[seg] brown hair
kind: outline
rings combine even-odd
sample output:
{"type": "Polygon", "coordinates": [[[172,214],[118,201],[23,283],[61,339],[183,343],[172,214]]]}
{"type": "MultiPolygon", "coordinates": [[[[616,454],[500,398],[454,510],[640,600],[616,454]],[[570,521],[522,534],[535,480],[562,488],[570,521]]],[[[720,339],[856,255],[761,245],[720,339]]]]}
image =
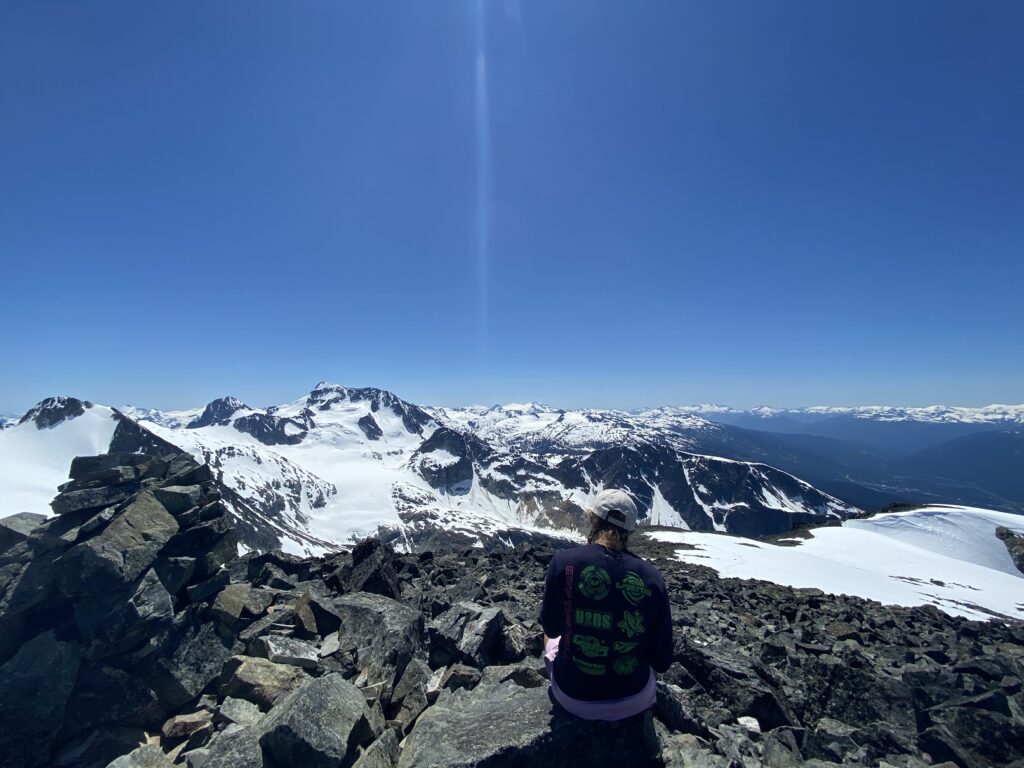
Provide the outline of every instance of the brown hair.
{"type": "Polygon", "coordinates": [[[588,515],[590,525],[590,529],[586,539],[589,544],[597,543],[598,539],[612,539],[612,541],[617,542],[617,548],[626,549],[630,532],[623,529],[605,520],[598,517],[591,512],[588,515]]]}

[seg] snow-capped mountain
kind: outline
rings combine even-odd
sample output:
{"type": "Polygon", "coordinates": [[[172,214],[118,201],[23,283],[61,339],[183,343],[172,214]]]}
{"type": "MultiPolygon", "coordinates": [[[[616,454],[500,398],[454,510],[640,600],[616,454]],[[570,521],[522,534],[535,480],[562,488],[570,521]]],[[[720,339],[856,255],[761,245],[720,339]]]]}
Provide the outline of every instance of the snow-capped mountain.
{"type": "Polygon", "coordinates": [[[984,620],[994,616],[1024,619],[1024,574],[1016,567],[1004,543],[994,534],[998,527],[1024,534],[1024,517],[971,507],[933,506],[845,521],[841,526],[822,527],[770,542],[686,532],[654,531],[650,535],[666,543],[687,545],[676,553],[680,560],[709,566],[724,576],[761,579],[795,587],[814,587],[830,593],[863,597],[890,604],[911,606],[930,604],[950,614],[984,620]]]}
{"type": "Polygon", "coordinates": [[[115,409],[83,403],[78,414],[63,401],[45,401],[16,426],[0,434],[0,455],[7,456],[24,442],[33,442],[48,454],[48,472],[33,471],[32,454],[25,454],[0,475],[3,486],[17,485],[17,474],[34,477],[32,492],[8,498],[0,512],[44,511],[74,454],[101,452],[116,442],[124,450],[147,441],[167,441],[209,463],[239,521],[246,544],[263,548],[280,545],[293,551],[318,552],[356,536],[379,532],[410,547],[443,533],[470,545],[495,536],[512,541],[536,531],[577,532],[590,498],[604,486],[626,487],[637,497],[645,522],[753,535],[786,531],[798,524],[845,518],[859,510],[770,465],[702,455],[696,450],[722,428],[696,416],[664,413],[636,414],[612,411],[564,411],[537,405],[434,410],[413,405],[387,391],[322,383],[306,396],[287,404],[257,409],[231,397],[215,400],[202,409],[169,413],[135,408],[115,409]],[[87,442],[73,438],[80,432],[89,434],[87,442]]]}
{"type": "Polygon", "coordinates": [[[808,421],[840,416],[847,416],[859,419],[892,422],[903,422],[1014,425],[1024,425],[1024,405],[993,404],[975,408],[938,405],[921,407],[867,406],[815,406],[799,408],[777,408],[762,406],[746,410],[711,404],[690,406],[677,406],[660,410],[704,416],[712,419],[746,415],[766,420],[781,418],[789,418],[808,421]]]}

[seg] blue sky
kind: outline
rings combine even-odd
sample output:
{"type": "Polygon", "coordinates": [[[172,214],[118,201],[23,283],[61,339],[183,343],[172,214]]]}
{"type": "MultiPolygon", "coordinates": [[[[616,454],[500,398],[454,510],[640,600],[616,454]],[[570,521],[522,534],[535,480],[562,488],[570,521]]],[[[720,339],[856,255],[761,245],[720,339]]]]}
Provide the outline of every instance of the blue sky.
{"type": "Polygon", "coordinates": [[[1014,2],[550,2],[59,2],[9,0],[0,6],[0,252],[2,264],[0,411],[19,412],[44,396],[63,392],[105,402],[182,408],[231,392],[257,405],[294,399],[322,379],[385,387],[417,402],[446,404],[539,400],[565,406],[634,406],[712,401],[738,405],[1024,402],[1024,130],[1024,5],[1014,2]]]}

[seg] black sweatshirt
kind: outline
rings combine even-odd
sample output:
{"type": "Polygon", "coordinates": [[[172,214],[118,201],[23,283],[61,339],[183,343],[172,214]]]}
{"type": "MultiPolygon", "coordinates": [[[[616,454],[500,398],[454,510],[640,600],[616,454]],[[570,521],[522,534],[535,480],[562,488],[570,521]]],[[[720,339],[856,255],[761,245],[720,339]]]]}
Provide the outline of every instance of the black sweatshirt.
{"type": "Polygon", "coordinates": [[[661,673],[669,667],[672,657],[672,624],[667,591],[663,577],[657,569],[631,553],[590,544],[558,552],[549,563],[540,620],[548,637],[562,637],[553,670],[559,688],[573,698],[584,700],[618,699],[638,693],[648,682],[651,667],[661,673]]]}

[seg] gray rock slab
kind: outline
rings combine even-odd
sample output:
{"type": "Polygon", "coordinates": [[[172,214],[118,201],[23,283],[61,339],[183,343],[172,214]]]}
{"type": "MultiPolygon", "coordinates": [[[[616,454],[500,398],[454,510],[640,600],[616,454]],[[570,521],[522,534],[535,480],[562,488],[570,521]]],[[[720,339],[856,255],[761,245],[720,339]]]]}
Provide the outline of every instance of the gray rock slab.
{"type": "Polygon", "coordinates": [[[262,657],[276,663],[311,669],[318,666],[319,656],[317,648],[312,644],[290,637],[271,635],[266,635],[256,639],[252,644],[250,651],[253,655],[262,657]]]}
{"type": "Polygon", "coordinates": [[[208,746],[196,751],[204,753],[201,760],[201,768],[264,768],[265,763],[262,749],[259,742],[260,732],[256,727],[229,725],[225,730],[213,738],[208,746]]]}
{"type": "Polygon", "coordinates": [[[154,492],[157,498],[172,515],[179,515],[197,506],[202,496],[202,490],[199,485],[177,486],[158,487],[154,492]]]}
{"type": "Polygon", "coordinates": [[[446,694],[422,714],[404,744],[398,764],[399,768],[425,768],[429,766],[448,766],[452,768],[468,768],[482,764],[508,766],[528,764],[549,739],[552,707],[545,688],[526,689],[508,682],[496,686],[446,694]]]}
{"type": "Polygon", "coordinates": [[[394,730],[388,728],[370,746],[366,748],[355,763],[353,768],[392,768],[396,765],[399,755],[399,740],[394,730]]]}
{"type": "Polygon", "coordinates": [[[343,647],[349,644],[357,646],[357,667],[368,685],[383,684],[385,704],[390,700],[390,693],[421,643],[423,623],[420,612],[384,596],[372,593],[359,592],[344,596],[334,601],[333,608],[340,615],[342,624],[340,631],[343,647]]]}
{"type": "Polygon", "coordinates": [[[141,492],[96,536],[72,547],[60,559],[58,567],[58,582],[62,591],[69,596],[97,594],[117,588],[138,578],[154,561],[158,552],[178,531],[178,522],[150,492],[141,492]]]}
{"type": "Polygon", "coordinates": [[[282,765],[301,765],[308,768],[337,768],[351,765],[356,759],[357,748],[374,737],[365,700],[361,692],[338,675],[332,674],[306,682],[302,687],[270,713],[261,725],[260,743],[267,755],[275,762],[282,765]]]}
{"type": "Polygon", "coordinates": [[[257,705],[263,710],[267,710],[282,701],[286,696],[299,688],[309,677],[299,668],[288,665],[278,664],[262,658],[243,656],[234,656],[224,666],[221,679],[221,695],[244,699],[257,705]]]}
{"type": "Polygon", "coordinates": [[[80,668],[80,652],[77,644],[58,641],[52,631],[36,637],[23,645],[18,652],[0,668],[0,754],[5,768],[25,768],[44,764],[54,739],[62,724],[65,707],[80,668]]]}
{"type": "Polygon", "coordinates": [[[247,726],[255,725],[263,719],[264,715],[256,705],[246,700],[230,697],[226,697],[215,713],[215,722],[224,722],[247,726]]]}
{"type": "Polygon", "coordinates": [[[107,768],[173,768],[173,763],[157,745],[144,745],[116,759],[109,764],[107,768]]]}

